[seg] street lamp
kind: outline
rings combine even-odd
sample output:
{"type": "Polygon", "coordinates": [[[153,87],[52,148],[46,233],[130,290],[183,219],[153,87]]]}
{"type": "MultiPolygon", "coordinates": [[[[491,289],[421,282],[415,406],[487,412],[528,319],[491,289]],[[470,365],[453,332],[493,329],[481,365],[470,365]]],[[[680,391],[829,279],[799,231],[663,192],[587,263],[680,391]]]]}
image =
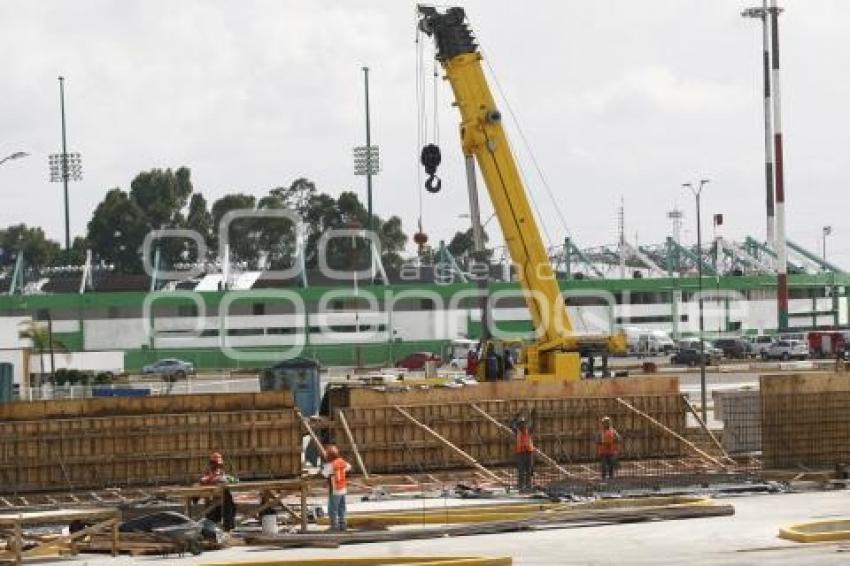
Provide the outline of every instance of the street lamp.
{"type": "Polygon", "coordinates": [[[0,160],[0,165],[8,161],[25,157],[26,157],[30,154],[20,151],[11,154],[1,159],[0,160]]]}
{"type": "Polygon", "coordinates": [[[701,194],[703,187],[711,180],[707,179],[701,179],[698,186],[695,186],[691,183],[683,183],[682,186],[688,188],[695,197],[696,209],[697,235],[697,254],[698,276],[699,333],[700,353],[700,376],[701,398],[701,411],[703,421],[707,423],[707,400],[704,343],[704,328],[702,282],[703,273],[702,264],[701,229],[701,210],[700,206],[701,194]]]}
{"type": "Polygon", "coordinates": [[[826,249],[826,240],[827,236],[831,235],[832,231],[832,225],[827,225],[822,227],[822,246],[823,260],[825,263],[827,258],[826,249]]]}

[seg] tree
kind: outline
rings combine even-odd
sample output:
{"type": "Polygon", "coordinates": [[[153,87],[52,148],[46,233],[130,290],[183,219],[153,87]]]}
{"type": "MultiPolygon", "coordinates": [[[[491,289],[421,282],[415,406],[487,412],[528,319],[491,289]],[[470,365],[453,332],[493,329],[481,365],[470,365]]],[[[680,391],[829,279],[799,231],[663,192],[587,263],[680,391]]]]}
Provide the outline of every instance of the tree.
{"type": "MultiPolygon", "coordinates": [[[[463,232],[457,231],[447,246],[448,251],[456,258],[462,258],[473,255],[474,251],[474,246],[473,229],[470,228],[463,232]]],[[[485,247],[489,239],[486,231],[482,230],[483,242],[485,246],[484,255],[488,258],[492,256],[493,251],[485,247]]]]}
{"type": "Polygon", "coordinates": [[[193,189],[190,177],[190,170],[184,166],[175,171],[156,169],[138,174],[131,182],[129,196],[144,213],[143,217],[148,230],[163,228],[176,228],[181,226],[183,222],[181,211],[187,204],[193,189]]]}
{"type": "MultiPolygon", "coordinates": [[[[185,224],[185,228],[197,232],[209,248],[212,242],[212,233],[213,221],[212,214],[209,212],[206,199],[199,192],[192,195],[185,224]]],[[[208,253],[215,255],[214,250],[208,249],[208,253]]],[[[199,260],[207,259],[198,257],[199,260]]]]}
{"type": "Polygon", "coordinates": [[[3,251],[0,255],[0,265],[8,266],[14,264],[19,253],[23,252],[26,263],[37,266],[51,265],[58,259],[60,251],[60,245],[56,242],[47,238],[42,228],[38,227],[29,227],[25,224],[12,225],[0,231],[0,247],[3,251]]]}
{"type": "MultiPolygon", "coordinates": [[[[256,223],[254,218],[234,219],[228,226],[228,241],[230,245],[230,258],[232,262],[241,261],[255,263],[258,259],[260,251],[258,243],[258,237],[254,229],[256,223]]],[[[215,201],[211,208],[211,212],[213,224],[212,241],[217,253],[219,244],[219,233],[221,220],[227,213],[236,210],[256,210],[256,198],[252,195],[241,193],[235,193],[226,195],[215,201]]]]}
{"type": "Polygon", "coordinates": [[[142,271],[142,265],[139,253],[140,247],[147,232],[147,224],[142,210],[129,194],[118,188],[109,191],[102,202],[97,206],[88,225],[88,240],[97,259],[115,265],[117,271],[127,273],[138,273],[142,271]]]}
{"type": "Polygon", "coordinates": [[[59,340],[51,336],[48,325],[34,320],[29,320],[21,323],[22,328],[19,332],[19,338],[30,341],[30,350],[38,352],[40,357],[40,364],[41,374],[45,373],[45,363],[44,354],[47,352],[67,352],[67,347],[59,340]]]}

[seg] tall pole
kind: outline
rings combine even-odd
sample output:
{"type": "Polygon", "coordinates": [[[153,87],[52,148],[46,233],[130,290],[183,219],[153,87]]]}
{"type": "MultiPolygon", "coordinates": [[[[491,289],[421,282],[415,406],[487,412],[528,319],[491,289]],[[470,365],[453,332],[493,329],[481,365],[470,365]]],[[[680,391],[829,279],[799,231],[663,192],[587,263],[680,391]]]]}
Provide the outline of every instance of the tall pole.
{"type": "Polygon", "coordinates": [[[64,195],[65,221],[65,246],[68,262],[70,265],[70,239],[69,216],[68,171],[68,162],[66,138],[65,106],[64,103],[64,78],[59,75],[60,97],[61,125],[62,139],[62,156],[61,161],[64,195]]]}
{"type": "Polygon", "coordinates": [[[786,242],[784,169],[781,117],[779,40],[778,19],[780,10],[776,5],[776,0],[771,0],[770,7],[771,32],[772,70],[771,80],[773,87],[774,154],[775,158],[776,233],[777,275],[777,293],[778,327],[780,331],[787,329],[789,320],[788,311],[787,255],[786,242]]]}
{"type": "Polygon", "coordinates": [[[702,417],[704,422],[707,422],[707,402],[706,379],[704,342],[703,289],[702,245],[701,236],[701,185],[696,194],[697,239],[698,273],[699,329],[700,359],[701,408],[702,417]]]}
{"type": "Polygon", "coordinates": [[[763,42],[763,74],[765,141],[765,171],[767,220],[766,227],[766,241],[768,246],[774,249],[776,245],[775,234],[774,180],[773,133],[771,101],[771,73],[770,50],[770,23],[768,17],[769,13],[767,0],[762,0],[762,6],[747,9],[742,12],[742,17],[757,18],[762,22],[763,42]]]}
{"type": "Polygon", "coordinates": [[[367,201],[368,215],[367,228],[370,232],[374,229],[373,222],[372,185],[372,155],[371,144],[370,121],[369,84],[369,68],[365,66],[362,69],[364,73],[365,107],[366,133],[366,166],[367,188],[367,201]]]}
{"type": "Polygon", "coordinates": [[[703,297],[703,267],[701,231],[701,192],[705,184],[709,183],[709,179],[701,179],[698,186],[688,183],[684,183],[683,186],[689,188],[695,196],[696,208],[697,236],[698,291],[699,319],[699,341],[700,363],[701,408],[702,417],[704,422],[707,422],[707,391],[704,342],[704,318],[703,314],[704,310],[703,297]]]}

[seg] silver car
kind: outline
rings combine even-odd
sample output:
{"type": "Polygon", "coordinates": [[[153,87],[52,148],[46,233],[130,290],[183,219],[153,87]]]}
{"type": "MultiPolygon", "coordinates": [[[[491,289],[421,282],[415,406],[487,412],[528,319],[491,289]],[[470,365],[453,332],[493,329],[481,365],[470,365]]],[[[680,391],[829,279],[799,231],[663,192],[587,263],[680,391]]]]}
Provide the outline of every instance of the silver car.
{"type": "Polygon", "coordinates": [[[793,359],[803,360],[809,358],[809,348],[807,343],[800,340],[778,340],[771,345],[767,350],[765,354],[765,359],[778,359],[786,361],[793,359]]]}
{"type": "Polygon", "coordinates": [[[179,380],[186,379],[187,375],[196,373],[193,364],[177,359],[163,359],[151,364],[147,365],[142,368],[142,374],[147,375],[155,375],[164,379],[179,380]]]}

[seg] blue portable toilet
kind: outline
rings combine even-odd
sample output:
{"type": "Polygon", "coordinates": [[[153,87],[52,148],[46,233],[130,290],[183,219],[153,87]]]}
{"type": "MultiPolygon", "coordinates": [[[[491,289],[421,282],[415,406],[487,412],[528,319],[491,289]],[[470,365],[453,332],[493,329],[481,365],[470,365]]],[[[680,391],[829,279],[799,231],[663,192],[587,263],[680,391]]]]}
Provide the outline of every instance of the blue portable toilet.
{"type": "Polygon", "coordinates": [[[4,363],[0,363],[0,402],[5,403],[13,401],[14,379],[14,366],[10,363],[2,362],[4,363]]]}
{"type": "Polygon", "coordinates": [[[294,402],[304,416],[316,415],[319,410],[321,399],[320,367],[318,363],[307,358],[298,357],[282,361],[263,371],[260,377],[261,391],[290,390],[293,394],[294,402]]]}

